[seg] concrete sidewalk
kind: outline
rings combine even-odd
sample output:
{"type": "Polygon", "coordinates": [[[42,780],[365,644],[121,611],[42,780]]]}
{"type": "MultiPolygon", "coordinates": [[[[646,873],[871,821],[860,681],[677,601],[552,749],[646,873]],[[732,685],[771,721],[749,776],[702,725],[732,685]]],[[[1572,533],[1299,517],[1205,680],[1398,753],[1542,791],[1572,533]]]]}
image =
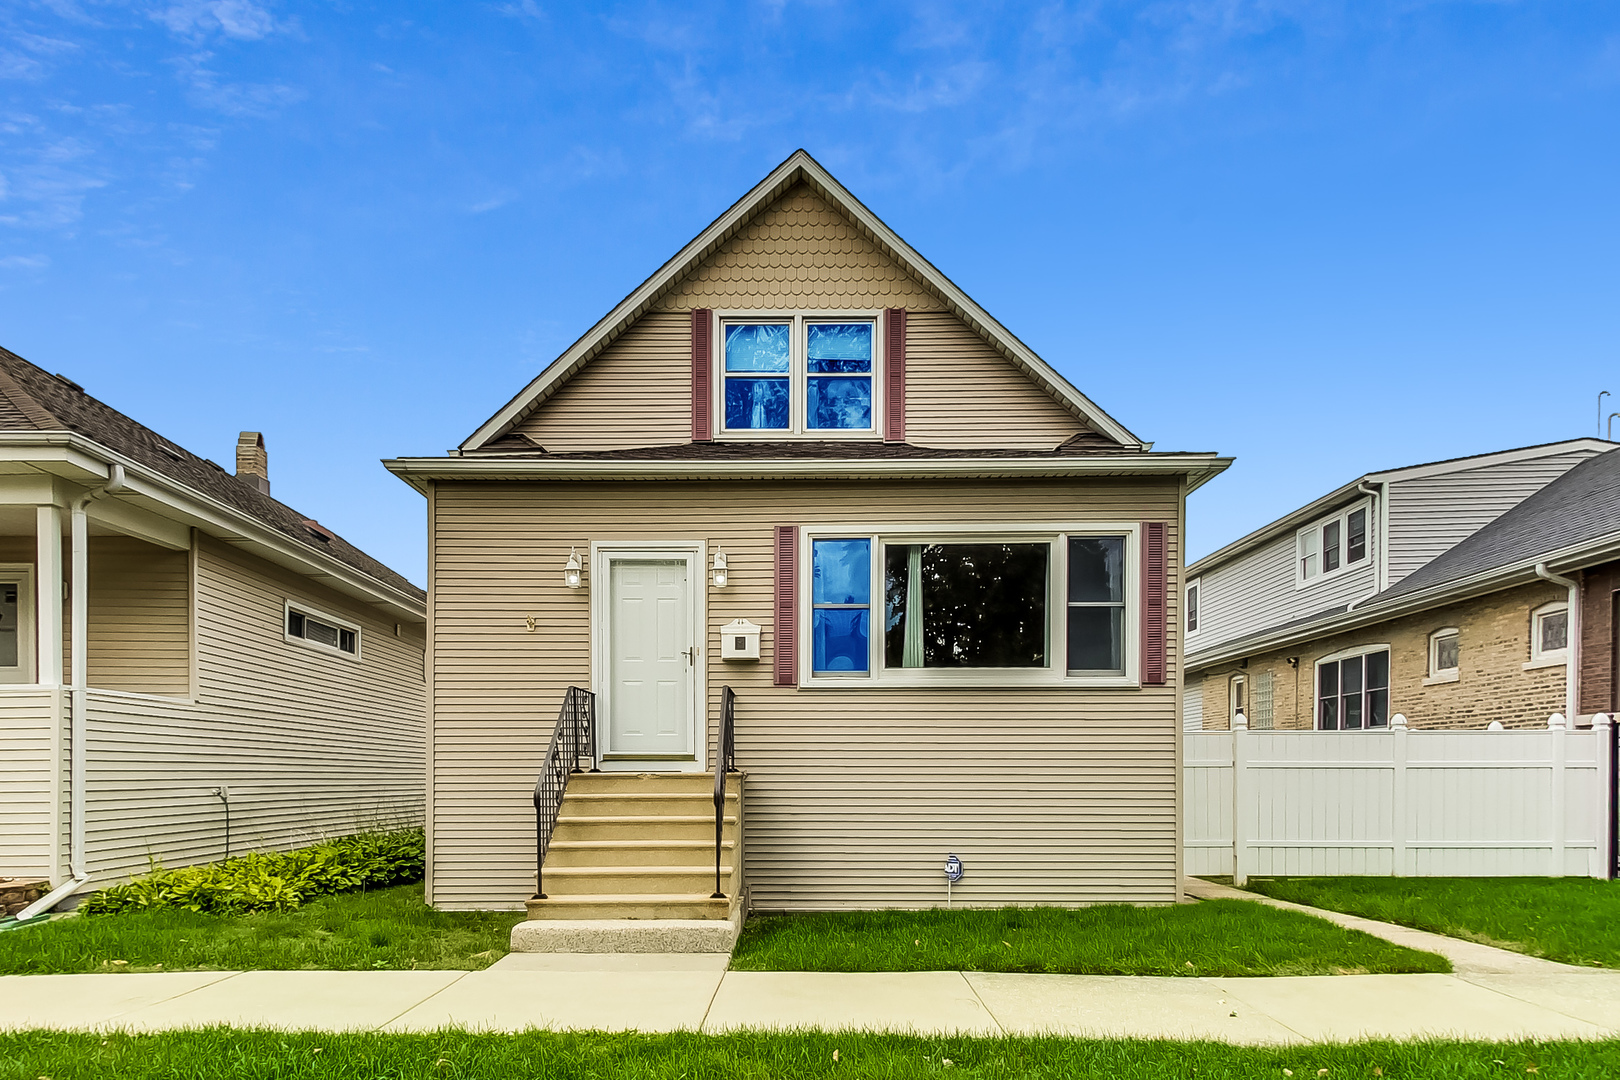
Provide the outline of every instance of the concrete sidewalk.
{"type": "Polygon", "coordinates": [[[1446,956],[1457,975],[1559,975],[1580,974],[1603,970],[1568,965],[1503,949],[1385,922],[1275,899],[1265,895],[1197,878],[1186,878],[1182,888],[1186,895],[1200,900],[1240,899],[1315,916],[1349,929],[1358,930],[1400,945],[1446,956]]]}
{"type": "Polygon", "coordinates": [[[719,1032],[748,1028],[850,1028],[931,1034],[1024,1035],[1213,1039],[1242,1044],[1274,1044],[1381,1037],[1453,1036],[1472,1039],[1599,1038],[1620,1036],[1620,973],[1320,976],[1283,978],[1153,978],[939,972],[848,974],[789,972],[728,972],[724,955],[512,954],[481,972],[230,972],[0,976],[0,1028],[153,1031],[217,1024],[325,1031],[428,1031],[449,1027],[507,1032],[531,1028],[719,1032]]]}

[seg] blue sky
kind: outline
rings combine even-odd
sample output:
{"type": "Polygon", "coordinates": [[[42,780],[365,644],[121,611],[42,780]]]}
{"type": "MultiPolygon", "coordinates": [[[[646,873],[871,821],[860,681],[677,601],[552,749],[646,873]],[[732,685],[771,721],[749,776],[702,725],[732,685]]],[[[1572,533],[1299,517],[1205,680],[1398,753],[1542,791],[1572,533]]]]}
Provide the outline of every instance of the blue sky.
{"type": "Polygon", "coordinates": [[[871,208],[1102,406],[1161,449],[1218,449],[1239,463],[1190,501],[1190,555],[1203,554],[1363,471],[1597,432],[1597,391],[1620,391],[1620,5],[1597,3],[1174,2],[1116,3],[419,4],[14,0],[0,5],[0,342],[200,453],[229,465],[237,430],[265,431],[276,495],[423,581],[423,501],[376,464],[385,455],[441,453],[461,440],[599,316],[797,146],[808,148],[871,208]]]}

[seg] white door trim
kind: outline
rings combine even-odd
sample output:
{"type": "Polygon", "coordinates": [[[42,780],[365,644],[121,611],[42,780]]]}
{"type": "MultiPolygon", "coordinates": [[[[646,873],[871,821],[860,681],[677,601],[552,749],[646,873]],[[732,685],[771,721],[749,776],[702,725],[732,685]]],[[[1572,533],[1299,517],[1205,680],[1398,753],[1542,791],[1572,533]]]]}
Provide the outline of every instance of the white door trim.
{"type": "Polygon", "coordinates": [[[592,541],[590,551],[591,686],[597,695],[598,767],[608,771],[664,771],[703,772],[707,770],[707,722],[706,633],[707,553],[705,541],[592,541]],[[685,559],[688,567],[688,582],[692,592],[692,641],[697,650],[692,691],[692,728],[693,756],[689,759],[625,759],[603,760],[611,714],[611,636],[608,620],[611,605],[609,593],[611,560],[660,558],[685,559]]]}

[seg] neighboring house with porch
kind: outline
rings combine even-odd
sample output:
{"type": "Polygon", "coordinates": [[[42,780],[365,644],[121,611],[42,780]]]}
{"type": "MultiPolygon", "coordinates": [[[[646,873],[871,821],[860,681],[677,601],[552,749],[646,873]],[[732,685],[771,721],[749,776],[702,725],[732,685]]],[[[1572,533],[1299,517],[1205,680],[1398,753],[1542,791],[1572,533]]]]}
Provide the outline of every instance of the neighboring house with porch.
{"type": "Polygon", "coordinates": [[[1593,712],[1614,710],[1613,596],[1619,585],[1612,562],[1620,545],[1620,453],[1601,439],[1573,440],[1366,475],[1188,567],[1189,635],[1183,722],[1189,730],[1227,728],[1240,710],[1252,729],[1360,730],[1386,728],[1398,712],[1412,728],[1546,727],[1550,714],[1574,715],[1573,724],[1589,724],[1593,712]]]}
{"type": "Polygon", "coordinates": [[[530,916],[725,917],[743,892],[756,910],[918,907],[945,903],[947,855],[964,866],[953,900],[976,905],[1177,901],[1180,883],[1178,729],[1184,498],[1229,463],[1213,454],[1155,452],[1059,375],[800,151],[794,154],[619,304],[448,456],[390,460],[388,467],[427,496],[429,531],[429,901],[441,909],[518,908],[534,894],[538,842],[545,845],[545,898],[529,901],[530,916]],[[530,803],[568,687],[576,710],[595,706],[595,745],[567,787],[554,836],[530,803]],[[726,686],[735,690],[735,767],[747,776],[730,779],[719,890],[711,790],[726,686]]]}
{"type": "Polygon", "coordinates": [[[174,867],[256,849],[291,847],[367,827],[417,823],[422,812],[425,594],[318,523],[271,497],[263,437],[242,432],[235,474],[193,454],[85,393],[79,386],[0,348],[0,716],[0,877],[47,879],[66,896],[144,871],[152,858],[174,867]]]}

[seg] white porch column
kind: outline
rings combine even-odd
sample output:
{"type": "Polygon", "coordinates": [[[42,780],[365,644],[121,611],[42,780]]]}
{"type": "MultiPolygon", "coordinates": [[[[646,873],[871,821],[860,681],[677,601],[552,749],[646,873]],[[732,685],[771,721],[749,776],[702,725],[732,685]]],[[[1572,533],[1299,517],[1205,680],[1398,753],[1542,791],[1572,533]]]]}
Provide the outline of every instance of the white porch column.
{"type": "Polygon", "coordinates": [[[36,569],[37,589],[36,604],[37,636],[35,649],[37,682],[44,685],[60,685],[62,681],[63,578],[61,517],[58,508],[53,505],[44,505],[36,507],[36,569]]]}

